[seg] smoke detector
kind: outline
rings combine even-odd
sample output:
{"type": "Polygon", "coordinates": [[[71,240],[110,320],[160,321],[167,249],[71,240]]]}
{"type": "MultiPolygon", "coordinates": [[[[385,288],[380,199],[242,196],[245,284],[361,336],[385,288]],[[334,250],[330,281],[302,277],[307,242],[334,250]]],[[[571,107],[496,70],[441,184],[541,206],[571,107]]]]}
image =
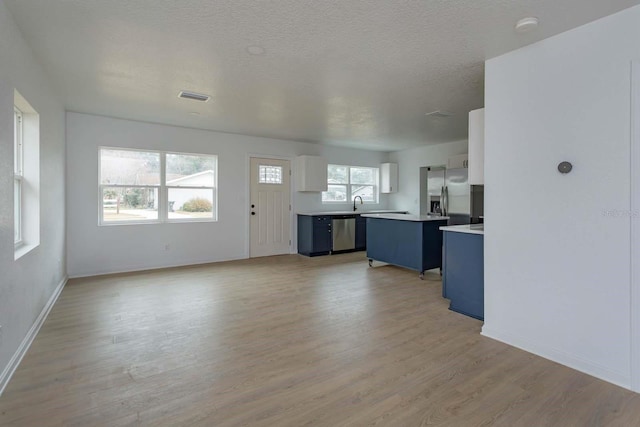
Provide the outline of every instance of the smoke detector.
{"type": "Polygon", "coordinates": [[[198,101],[202,102],[206,102],[210,99],[209,95],[192,92],[183,90],[179,92],[178,97],[180,98],[198,101]]]}
{"type": "Polygon", "coordinates": [[[538,18],[532,17],[528,17],[521,19],[516,23],[515,27],[515,31],[519,33],[526,33],[532,31],[538,27],[539,22],[538,18]]]}
{"type": "Polygon", "coordinates": [[[442,110],[437,110],[426,114],[427,117],[446,118],[450,117],[454,115],[454,113],[448,111],[442,110]]]}

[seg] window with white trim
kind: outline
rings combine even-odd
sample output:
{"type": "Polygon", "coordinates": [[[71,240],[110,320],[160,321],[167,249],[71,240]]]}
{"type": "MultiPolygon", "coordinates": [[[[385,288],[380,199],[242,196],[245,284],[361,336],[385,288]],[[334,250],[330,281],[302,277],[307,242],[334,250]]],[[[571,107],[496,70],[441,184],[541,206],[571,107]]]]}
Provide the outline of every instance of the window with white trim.
{"type": "Polygon", "coordinates": [[[360,196],[364,203],[378,203],[379,195],[379,168],[328,164],[328,191],[322,193],[322,203],[348,203],[352,202],[354,198],[360,196]]]}
{"type": "Polygon", "coordinates": [[[39,114],[31,105],[18,91],[14,89],[14,152],[14,259],[16,260],[30,252],[40,244],[40,129],[39,114]]]}
{"type": "Polygon", "coordinates": [[[101,147],[100,152],[99,190],[100,208],[100,224],[105,225],[117,224],[198,221],[217,221],[217,156],[211,155],[113,148],[101,147]]]}
{"type": "Polygon", "coordinates": [[[23,223],[22,219],[23,211],[23,184],[24,178],[23,174],[24,158],[23,127],[23,118],[22,113],[18,108],[14,106],[14,244],[17,248],[23,244],[23,223]]]}

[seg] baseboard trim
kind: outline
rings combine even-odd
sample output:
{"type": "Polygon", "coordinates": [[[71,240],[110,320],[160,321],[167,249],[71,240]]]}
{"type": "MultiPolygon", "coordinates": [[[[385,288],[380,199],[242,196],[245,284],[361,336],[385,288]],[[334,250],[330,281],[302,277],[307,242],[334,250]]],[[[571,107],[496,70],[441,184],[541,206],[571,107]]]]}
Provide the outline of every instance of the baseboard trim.
{"type": "Polygon", "coordinates": [[[240,256],[238,257],[234,257],[209,260],[203,260],[187,261],[154,266],[152,265],[130,266],[122,269],[108,270],[104,270],[92,272],[82,272],[69,274],[69,279],[92,277],[126,273],[130,273],[168,269],[183,267],[201,266],[202,265],[241,260],[248,259],[246,256],[240,256]]]}
{"type": "Polygon", "coordinates": [[[1,396],[24,356],[30,347],[47,317],[62,291],[68,280],[66,275],[59,283],[51,296],[43,308],[25,337],[5,368],[0,376],[0,396],[1,396]]]}
{"type": "Polygon", "coordinates": [[[494,330],[489,328],[485,324],[482,329],[481,335],[504,343],[568,367],[627,389],[631,389],[631,380],[630,375],[622,372],[614,371],[600,365],[567,353],[563,351],[545,346],[538,343],[532,342],[512,334],[494,330]]]}

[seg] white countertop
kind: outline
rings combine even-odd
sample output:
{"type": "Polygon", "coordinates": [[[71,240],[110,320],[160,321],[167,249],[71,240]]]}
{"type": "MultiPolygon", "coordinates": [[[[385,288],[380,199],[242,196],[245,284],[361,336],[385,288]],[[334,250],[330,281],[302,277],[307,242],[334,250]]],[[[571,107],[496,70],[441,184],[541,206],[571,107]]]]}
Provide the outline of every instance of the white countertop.
{"type": "Polygon", "coordinates": [[[298,215],[312,216],[335,215],[359,215],[364,216],[364,214],[371,214],[392,213],[403,214],[404,211],[398,210],[379,210],[363,211],[355,210],[357,211],[349,210],[342,211],[337,211],[315,212],[297,212],[298,215]]]}
{"type": "Polygon", "coordinates": [[[483,235],[484,233],[484,224],[464,224],[466,225],[444,226],[440,227],[440,230],[448,232],[456,232],[472,234],[476,234],[483,235]]]}
{"type": "Polygon", "coordinates": [[[449,217],[443,216],[416,215],[405,214],[389,213],[369,213],[367,214],[362,214],[361,217],[384,219],[398,220],[420,222],[449,220],[449,217]]]}

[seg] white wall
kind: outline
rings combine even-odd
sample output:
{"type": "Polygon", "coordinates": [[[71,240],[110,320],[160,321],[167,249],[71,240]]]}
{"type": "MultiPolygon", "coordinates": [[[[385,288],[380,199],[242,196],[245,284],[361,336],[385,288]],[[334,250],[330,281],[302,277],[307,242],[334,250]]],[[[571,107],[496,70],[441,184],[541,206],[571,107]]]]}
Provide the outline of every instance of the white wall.
{"type": "Polygon", "coordinates": [[[455,142],[424,146],[401,151],[395,152],[389,154],[389,161],[398,163],[399,177],[399,191],[390,195],[389,206],[394,209],[405,210],[416,215],[420,213],[420,168],[427,166],[446,165],[448,158],[454,155],[467,153],[468,146],[468,142],[465,140],[455,142]]]}
{"type": "Polygon", "coordinates": [[[630,203],[630,67],[632,59],[640,58],[640,6],[625,11],[488,61],[486,65],[485,216],[485,315],[484,334],[626,387],[630,385],[630,220],[628,214],[630,203]],[[557,172],[556,165],[563,160],[573,162],[573,172],[564,176],[557,172]]]}
{"type": "MultiPolygon", "coordinates": [[[[323,155],[331,163],[365,166],[377,166],[387,158],[385,153],[222,133],[124,120],[76,113],[67,113],[67,149],[68,266],[71,277],[244,258],[248,257],[249,228],[248,179],[248,155],[279,156],[294,158],[298,155],[323,155]],[[98,227],[98,146],[106,146],[166,150],[218,155],[219,182],[218,211],[219,221],[214,223],[182,223],[110,226],[98,227]],[[165,244],[170,244],[170,250],[165,250],[165,244]]],[[[293,211],[323,211],[349,208],[350,204],[338,205],[322,205],[320,193],[296,193],[293,199],[293,211]]],[[[365,209],[382,209],[387,207],[387,195],[381,195],[380,204],[366,205],[365,209]]],[[[296,251],[295,214],[292,222],[294,251],[296,251]]]]}
{"type": "Polygon", "coordinates": [[[0,367],[0,390],[8,373],[6,368],[45,305],[65,276],[65,189],[64,185],[65,149],[64,111],[45,75],[20,33],[4,3],[0,0],[0,172],[0,265],[0,367]],[[14,262],[13,227],[13,120],[14,88],[19,91],[40,115],[40,211],[40,245],[14,262]]]}

